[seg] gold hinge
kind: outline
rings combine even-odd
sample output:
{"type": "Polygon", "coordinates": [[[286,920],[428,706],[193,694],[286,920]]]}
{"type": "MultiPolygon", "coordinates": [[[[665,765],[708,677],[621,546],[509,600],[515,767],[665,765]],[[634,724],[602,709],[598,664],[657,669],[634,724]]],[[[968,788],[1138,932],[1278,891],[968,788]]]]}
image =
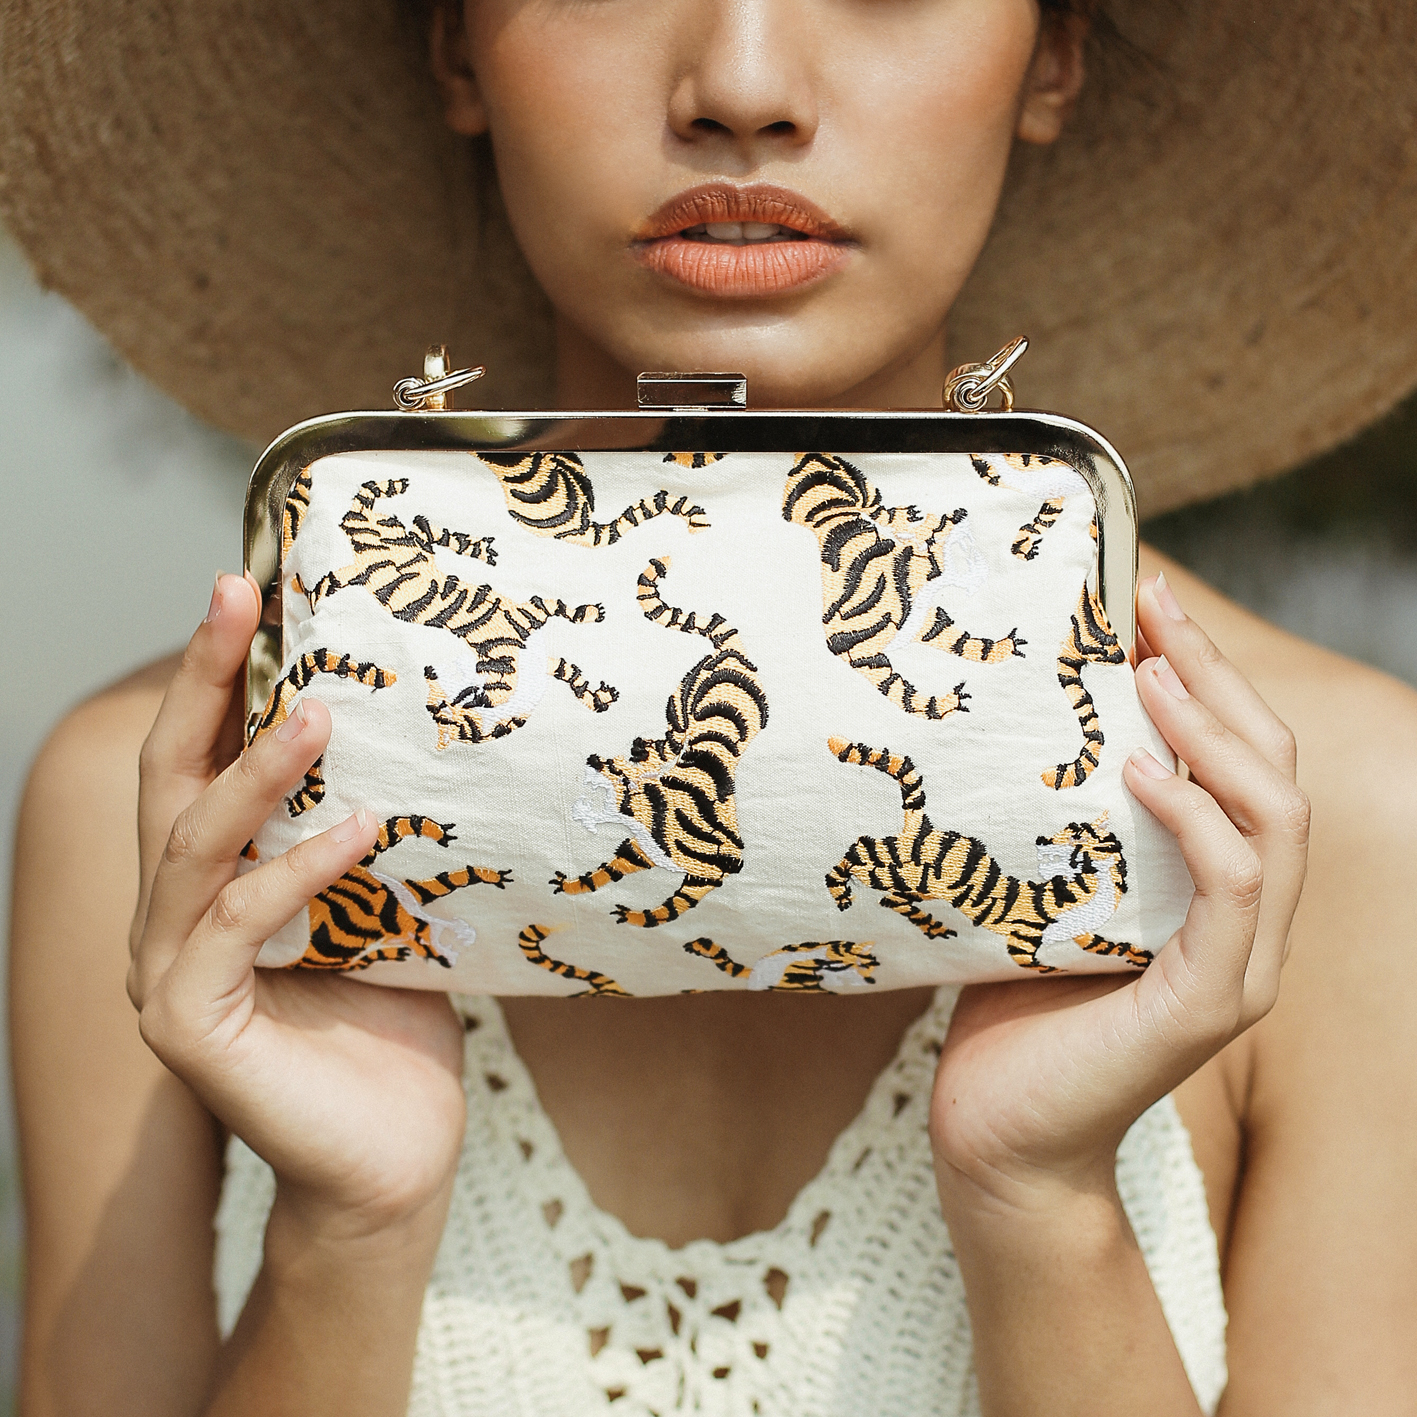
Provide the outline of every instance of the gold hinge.
{"type": "Polygon", "coordinates": [[[943,386],[942,403],[948,411],[974,414],[989,411],[1010,412],[1014,404],[1014,389],[1007,373],[1028,349],[1027,337],[1018,336],[983,364],[974,363],[961,365],[951,372],[943,386]],[[996,390],[1000,395],[1000,405],[994,411],[988,408],[989,399],[996,390]]]}
{"type": "Polygon", "coordinates": [[[402,411],[449,411],[454,408],[453,391],[483,376],[486,368],[482,366],[452,371],[445,345],[429,346],[424,359],[424,374],[422,378],[411,377],[400,380],[394,387],[393,396],[396,407],[402,411]]]}

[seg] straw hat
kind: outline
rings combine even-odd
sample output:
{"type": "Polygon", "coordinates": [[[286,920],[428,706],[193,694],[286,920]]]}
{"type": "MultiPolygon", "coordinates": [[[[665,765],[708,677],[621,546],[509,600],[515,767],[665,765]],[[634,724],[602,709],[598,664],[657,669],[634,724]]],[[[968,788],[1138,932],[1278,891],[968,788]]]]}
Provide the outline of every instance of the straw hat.
{"type": "MultiPolygon", "coordinates": [[[[0,211],[45,282],[75,302],[135,365],[208,421],[258,441],[303,417],[341,407],[388,407],[390,388],[433,338],[491,369],[482,396],[501,406],[543,406],[550,401],[550,315],[510,236],[485,143],[456,139],[443,127],[419,25],[395,0],[222,0],[160,5],[147,0],[0,0],[0,211]]],[[[1034,341],[1017,379],[1022,404],[1057,409],[1098,425],[1132,463],[1145,512],[1155,512],[1278,472],[1348,437],[1417,386],[1417,7],[1408,0],[1217,0],[1207,6],[1113,0],[1120,30],[1156,62],[1132,97],[1094,81],[1072,129],[1054,149],[1019,151],[995,233],[951,323],[951,354],[981,359],[1019,331],[1034,341]]]]}

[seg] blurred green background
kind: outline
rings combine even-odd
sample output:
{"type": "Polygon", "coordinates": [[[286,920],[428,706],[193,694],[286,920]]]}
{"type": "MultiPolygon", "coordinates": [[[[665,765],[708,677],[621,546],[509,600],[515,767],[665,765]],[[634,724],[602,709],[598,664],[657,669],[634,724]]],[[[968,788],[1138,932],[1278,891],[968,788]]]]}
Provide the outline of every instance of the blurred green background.
{"type": "MultiPolygon", "coordinates": [[[[136,377],[65,303],[36,289],[18,255],[0,234],[0,561],[5,605],[0,695],[0,857],[8,863],[19,796],[27,767],[49,728],[68,707],[137,665],[180,646],[206,610],[213,572],[240,567],[240,506],[252,450],[199,424],[136,377]]],[[[1151,521],[1143,535],[1224,591],[1284,627],[1417,683],[1417,399],[1350,445],[1275,483],[1151,521]]],[[[13,1381],[20,1271],[18,1198],[7,1087],[0,1105],[0,1413],[6,1412],[13,1381]]],[[[0,918],[8,918],[9,868],[0,874],[0,918]]]]}

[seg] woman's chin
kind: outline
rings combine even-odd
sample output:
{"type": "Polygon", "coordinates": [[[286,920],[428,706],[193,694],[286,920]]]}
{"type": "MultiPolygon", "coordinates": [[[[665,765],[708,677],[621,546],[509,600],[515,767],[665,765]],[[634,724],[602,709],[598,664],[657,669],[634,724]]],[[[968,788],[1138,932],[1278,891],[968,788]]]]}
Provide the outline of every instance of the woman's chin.
{"type": "MultiPolygon", "coordinates": [[[[938,406],[944,360],[942,324],[921,318],[919,307],[898,320],[881,310],[883,291],[860,289],[849,259],[845,270],[832,273],[783,298],[733,300],[696,296],[685,290],[682,299],[645,301],[639,281],[631,282],[611,300],[603,292],[584,309],[557,321],[558,363],[565,395],[575,400],[572,385],[598,389],[624,388],[618,397],[633,396],[633,377],[645,370],[729,371],[746,375],[748,406],[757,408],[880,407],[938,406]]],[[[670,286],[670,281],[644,273],[657,286],[670,286]]]]}

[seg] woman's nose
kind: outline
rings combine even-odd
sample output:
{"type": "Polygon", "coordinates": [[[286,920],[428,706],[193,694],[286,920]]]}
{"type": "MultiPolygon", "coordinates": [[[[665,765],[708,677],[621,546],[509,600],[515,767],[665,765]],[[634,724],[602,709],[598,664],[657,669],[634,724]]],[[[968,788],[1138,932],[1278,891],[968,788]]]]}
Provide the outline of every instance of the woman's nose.
{"type": "Polygon", "coordinates": [[[681,65],[670,100],[669,124],[675,136],[698,147],[728,144],[753,157],[761,148],[794,148],[810,143],[819,122],[813,60],[814,40],[808,8],[798,0],[689,0],[681,40],[681,65]]]}

